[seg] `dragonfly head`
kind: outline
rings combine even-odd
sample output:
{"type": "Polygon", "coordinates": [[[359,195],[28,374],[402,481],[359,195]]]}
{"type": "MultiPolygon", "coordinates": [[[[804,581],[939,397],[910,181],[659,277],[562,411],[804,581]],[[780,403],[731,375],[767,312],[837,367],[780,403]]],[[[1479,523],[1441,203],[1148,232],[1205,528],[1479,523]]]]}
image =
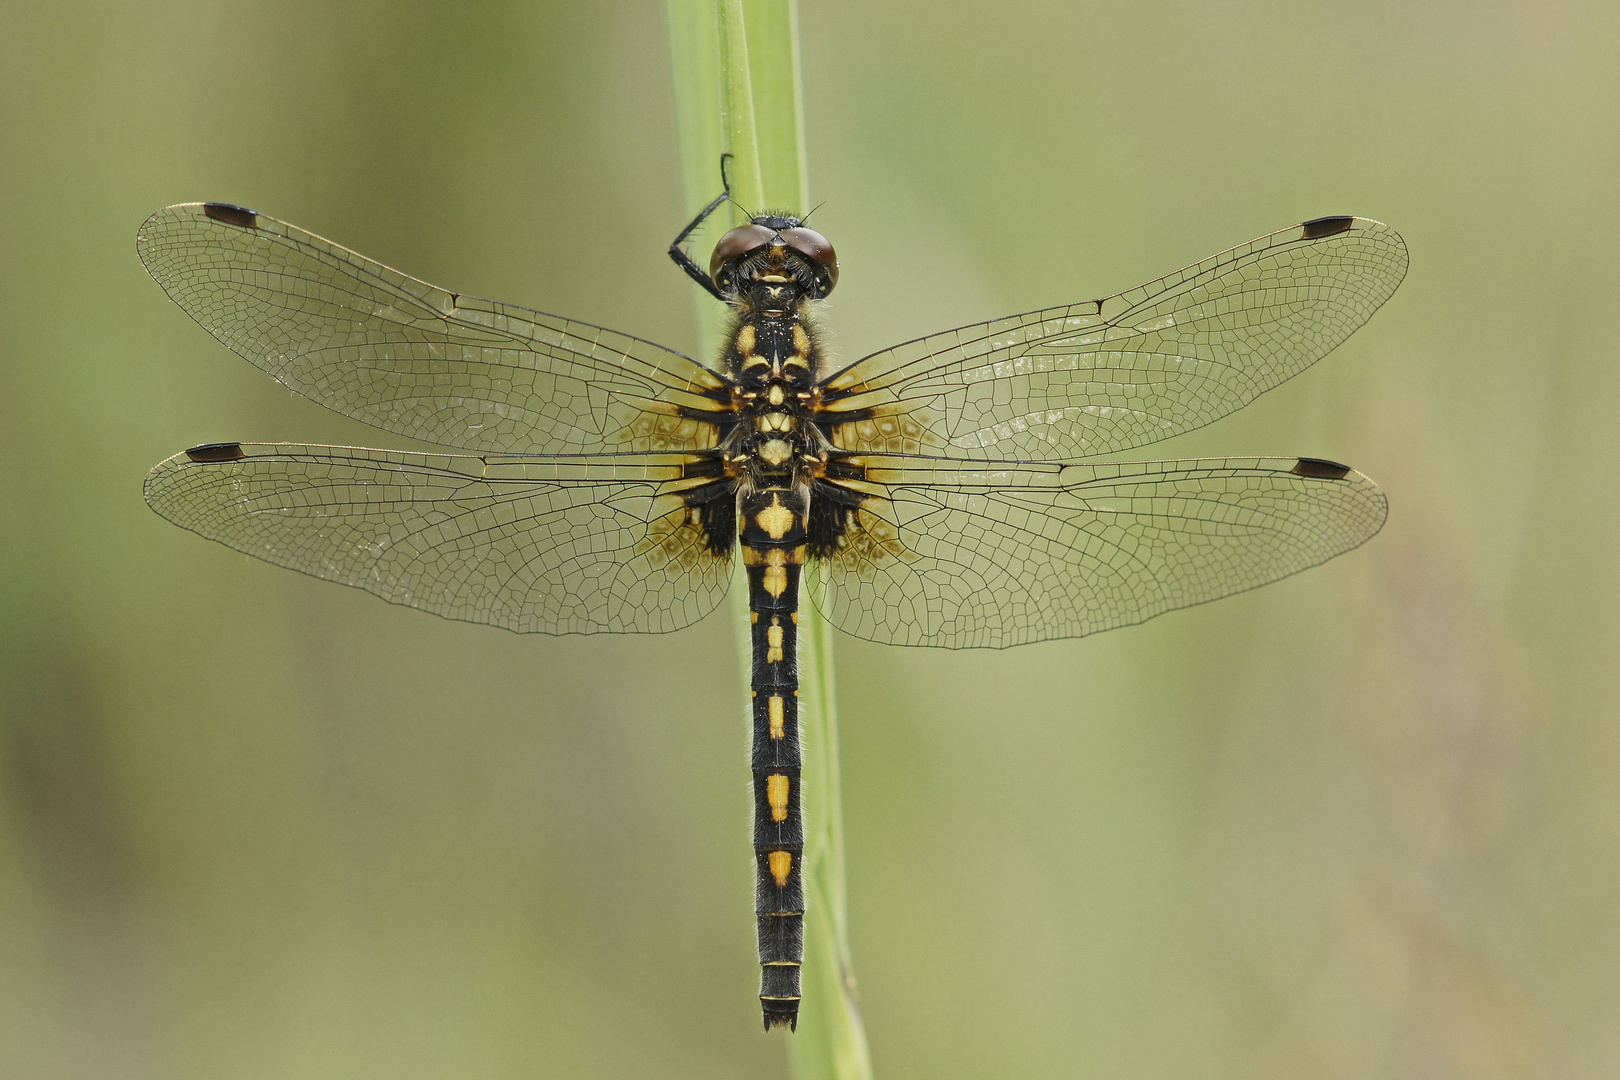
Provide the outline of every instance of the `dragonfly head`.
{"type": "Polygon", "coordinates": [[[766,214],[754,217],[750,223],[731,230],[720,239],[711,258],[710,275],[721,292],[730,295],[742,293],[765,276],[795,280],[810,298],[821,299],[828,295],[837,283],[839,266],[835,251],[824,236],[803,226],[801,219],[786,215],[766,214]]]}

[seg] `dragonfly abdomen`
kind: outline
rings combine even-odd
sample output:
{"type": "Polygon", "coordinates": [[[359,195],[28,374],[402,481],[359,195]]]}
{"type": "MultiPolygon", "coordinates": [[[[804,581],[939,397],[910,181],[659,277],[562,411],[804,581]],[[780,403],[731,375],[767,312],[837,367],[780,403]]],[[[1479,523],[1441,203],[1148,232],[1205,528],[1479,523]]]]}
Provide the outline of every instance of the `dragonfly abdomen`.
{"type": "Polygon", "coordinates": [[[740,536],[749,591],[752,655],[754,843],[756,868],[756,909],[759,955],[762,970],[760,995],[765,1028],[782,1025],[795,1027],[801,993],[800,968],[803,957],[804,890],[801,877],[804,836],[800,791],[802,762],[798,722],[797,634],[799,581],[806,548],[806,496],[784,487],[769,487],[745,496],[740,507],[740,536]]]}

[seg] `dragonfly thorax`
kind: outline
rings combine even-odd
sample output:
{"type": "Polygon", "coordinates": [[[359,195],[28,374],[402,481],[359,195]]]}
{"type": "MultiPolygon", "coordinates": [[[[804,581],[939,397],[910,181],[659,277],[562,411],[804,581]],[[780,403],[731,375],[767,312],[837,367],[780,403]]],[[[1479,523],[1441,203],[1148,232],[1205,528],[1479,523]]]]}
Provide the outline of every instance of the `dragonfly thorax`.
{"type": "Polygon", "coordinates": [[[781,484],[796,486],[804,482],[806,469],[821,461],[824,455],[824,438],[808,417],[804,397],[786,379],[771,379],[762,390],[748,394],[726,452],[735,472],[754,486],[781,484]]]}
{"type": "Polygon", "coordinates": [[[775,382],[787,387],[789,395],[809,389],[816,362],[817,349],[806,317],[805,304],[781,313],[749,311],[741,313],[721,364],[745,395],[766,393],[768,384],[775,382]]]}

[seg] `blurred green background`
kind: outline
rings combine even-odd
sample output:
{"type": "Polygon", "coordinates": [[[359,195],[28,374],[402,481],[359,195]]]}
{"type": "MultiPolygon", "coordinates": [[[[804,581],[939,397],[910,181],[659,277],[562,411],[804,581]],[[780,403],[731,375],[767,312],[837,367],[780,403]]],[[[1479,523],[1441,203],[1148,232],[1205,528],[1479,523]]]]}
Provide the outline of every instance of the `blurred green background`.
{"type": "MultiPolygon", "coordinates": [[[[1366,548],[1271,588],[1099,637],[988,654],[838,644],[854,952],[880,1077],[1335,1078],[1605,1078],[1620,1075],[1620,504],[1613,475],[1620,401],[1615,212],[1620,162],[1620,14],[1601,3],[1003,3],[805,3],[802,26],[812,189],[845,268],[828,322],[849,359],[929,330],[1121,289],[1291,221],[1345,212],[1388,220],[1408,239],[1413,269],[1393,301],[1329,360],[1230,419],[1150,454],[1309,454],[1349,461],[1387,488],[1390,523],[1366,548]]],[[[671,637],[526,638],[436,619],[249,560],[165,524],[140,502],[145,469],[181,447],[216,439],[394,443],[284,391],[196,328],[141,271],[132,238],[147,213],[179,200],[232,200],[281,217],[432,281],[694,348],[693,287],[663,256],[682,219],[662,6],[657,3],[379,3],[0,4],[0,994],[0,1075],[10,1078],[774,1077],[787,1073],[779,1037],[757,1032],[743,730],[730,609],[671,637]]]]}

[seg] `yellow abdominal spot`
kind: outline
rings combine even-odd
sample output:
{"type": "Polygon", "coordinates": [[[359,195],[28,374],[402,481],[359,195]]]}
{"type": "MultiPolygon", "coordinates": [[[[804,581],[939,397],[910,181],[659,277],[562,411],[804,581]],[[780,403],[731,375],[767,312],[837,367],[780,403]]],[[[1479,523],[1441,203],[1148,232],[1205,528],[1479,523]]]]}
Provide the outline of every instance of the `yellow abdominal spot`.
{"type": "Polygon", "coordinates": [[[757,525],[772,539],[781,539],[792,526],[794,522],[793,512],[780,504],[779,498],[773,497],[772,504],[757,513],[755,519],[757,525]]]}
{"type": "Polygon", "coordinates": [[[765,569],[762,578],[762,584],[767,593],[774,598],[780,597],[787,588],[786,564],[802,565],[806,550],[804,544],[790,550],[779,548],[769,548],[761,556],[756,549],[744,547],[744,565],[764,565],[765,569]]]}
{"type": "Polygon", "coordinates": [[[784,699],[779,696],[773,696],[768,699],[769,734],[772,739],[780,739],[785,737],[785,718],[784,699]]]}
{"type": "Polygon", "coordinates": [[[767,777],[767,800],[770,807],[772,820],[776,822],[784,822],[788,816],[788,804],[790,788],[790,780],[788,776],[780,774],[773,774],[767,777]]]}
{"type": "Polygon", "coordinates": [[[783,646],[784,640],[784,632],[777,618],[773,617],[771,626],[767,627],[767,647],[766,663],[780,663],[784,658],[783,646]]]}
{"type": "Polygon", "coordinates": [[[792,867],[792,853],[784,851],[774,851],[769,853],[768,860],[769,869],[778,887],[784,887],[787,883],[792,867]]]}

